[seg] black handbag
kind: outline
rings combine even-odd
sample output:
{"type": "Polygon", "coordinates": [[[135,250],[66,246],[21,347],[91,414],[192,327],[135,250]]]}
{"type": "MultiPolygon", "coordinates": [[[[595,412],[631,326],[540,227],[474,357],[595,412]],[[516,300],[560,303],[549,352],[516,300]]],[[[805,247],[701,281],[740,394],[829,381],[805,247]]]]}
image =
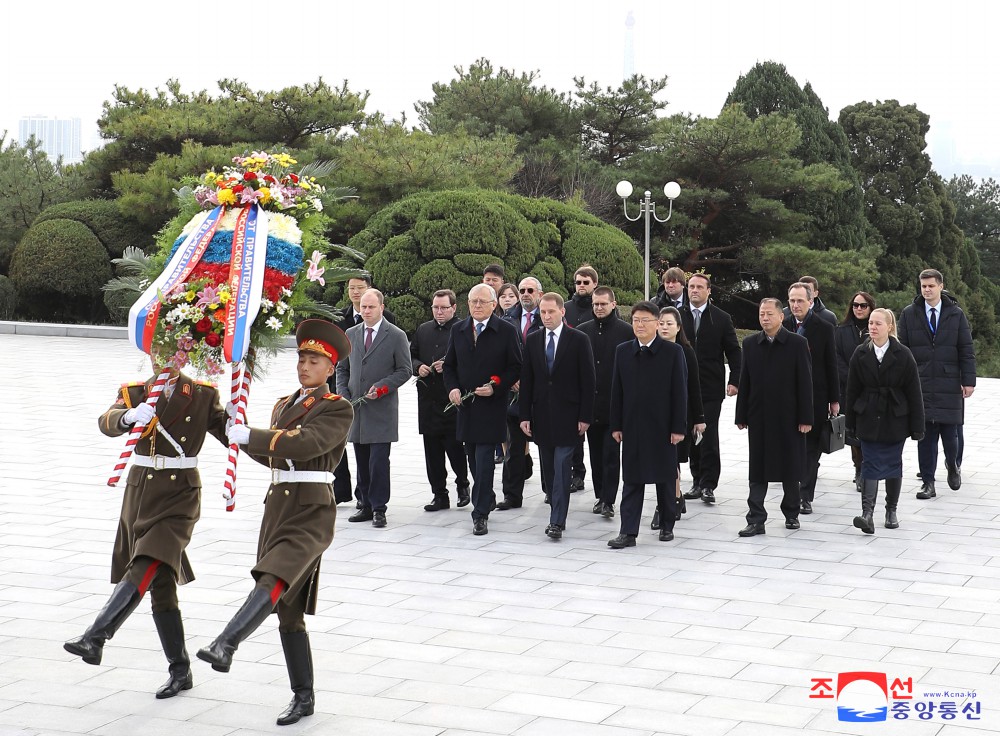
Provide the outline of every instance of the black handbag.
{"type": "Polygon", "coordinates": [[[846,417],[841,414],[834,416],[830,416],[827,421],[823,424],[820,437],[820,443],[821,451],[825,454],[830,454],[844,448],[846,440],[846,417]]]}

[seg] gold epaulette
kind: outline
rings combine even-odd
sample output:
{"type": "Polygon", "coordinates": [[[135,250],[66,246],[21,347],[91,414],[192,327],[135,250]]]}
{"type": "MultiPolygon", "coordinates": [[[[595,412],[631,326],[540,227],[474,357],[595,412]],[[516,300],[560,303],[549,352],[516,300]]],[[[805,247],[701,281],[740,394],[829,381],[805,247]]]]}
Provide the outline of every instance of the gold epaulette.
{"type": "Polygon", "coordinates": [[[324,399],[332,400],[336,400],[342,398],[341,395],[336,394],[332,393],[328,393],[323,396],[324,399]]]}
{"type": "Polygon", "coordinates": [[[140,386],[144,386],[146,382],[142,381],[134,381],[132,382],[122,383],[120,388],[128,388],[140,386]]]}
{"type": "Polygon", "coordinates": [[[210,388],[217,389],[217,385],[209,381],[197,379],[193,381],[196,385],[205,386],[210,388]]]}

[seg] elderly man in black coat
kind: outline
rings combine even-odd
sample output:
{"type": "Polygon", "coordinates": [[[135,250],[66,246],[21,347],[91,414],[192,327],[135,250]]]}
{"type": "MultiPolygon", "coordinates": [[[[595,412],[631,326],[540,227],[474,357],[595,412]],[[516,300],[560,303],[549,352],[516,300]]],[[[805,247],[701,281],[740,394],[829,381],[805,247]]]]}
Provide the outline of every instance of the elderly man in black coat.
{"type": "Polygon", "coordinates": [[[909,348],[917,364],[920,373],[925,415],[925,429],[923,439],[918,442],[918,459],[923,487],[917,495],[918,500],[936,497],[935,482],[939,437],[943,446],[949,487],[956,491],[961,487],[959,428],[964,422],[964,401],[973,395],[976,384],[976,362],[970,326],[965,314],[954,299],[943,293],[943,275],[935,269],[926,269],[920,273],[921,294],[902,311],[898,326],[899,342],[909,348]]]}
{"type": "Polygon", "coordinates": [[[740,430],[749,428],[749,486],[747,526],[738,533],[742,538],[764,533],[767,514],[764,505],[768,481],[781,481],[783,488],[782,511],[787,529],[799,529],[799,486],[805,466],[805,434],[811,430],[814,417],[809,349],[807,339],[782,328],[781,301],[766,297],[760,302],[759,315],[762,332],[744,338],[739,392],[736,406],[735,421],[740,430]]]}
{"type": "Polygon", "coordinates": [[[507,391],[519,378],[521,363],[521,348],[516,329],[493,314],[497,300],[496,294],[489,285],[479,284],[471,288],[468,300],[471,316],[454,324],[443,366],[444,379],[450,402],[457,407],[457,440],[464,442],[473,479],[472,498],[473,533],[478,536],[488,534],[487,520],[496,503],[493,487],[495,446],[506,439],[507,391]]]}
{"type": "Polygon", "coordinates": [[[602,286],[595,289],[593,296],[593,306],[595,318],[580,325],[578,330],[590,339],[593,353],[596,382],[594,414],[593,422],[587,432],[592,480],[596,499],[592,511],[609,519],[614,517],[614,508],[617,501],[621,462],[619,444],[611,437],[610,418],[611,390],[616,351],[618,346],[633,339],[634,335],[630,325],[618,316],[615,294],[610,287],[602,286]]]}
{"type": "Polygon", "coordinates": [[[456,437],[456,415],[454,411],[444,412],[449,403],[443,377],[443,364],[452,328],[456,322],[456,295],[451,289],[436,291],[432,298],[432,319],[418,326],[410,343],[413,373],[417,376],[418,412],[418,430],[423,440],[426,472],[433,495],[432,502],[424,506],[425,511],[432,512],[450,508],[445,457],[449,460],[456,479],[457,506],[461,508],[469,504],[471,499],[467,460],[463,444],[456,437]]]}
{"type": "Polygon", "coordinates": [[[578,442],[592,422],[595,390],[595,375],[590,341],[586,336],[564,324],[565,310],[562,296],[550,291],[542,296],[539,309],[544,329],[528,336],[522,365],[519,407],[522,431],[538,445],[544,475],[549,481],[551,503],[550,522],[545,532],[551,539],[559,539],[565,529],[569,500],[573,453],[578,442]]]}
{"type": "Polygon", "coordinates": [[[807,282],[795,282],[788,288],[788,302],[790,313],[784,320],[783,325],[785,329],[805,337],[808,343],[811,362],[814,421],[813,428],[806,437],[806,453],[805,470],[800,488],[800,509],[802,514],[811,514],[821,455],[821,440],[822,426],[828,416],[836,416],[840,410],[840,385],[837,364],[834,328],[815,311],[811,284],[807,282]]]}
{"type": "Polygon", "coordinates": [[[652,482],[656,488],[657,504],[661,511],[660,541],[672,541],[675,516],[675,486],[677,475],[676,445],[683,440],[687,429],[687,369],[683,350],[679,344],[663,340],[657,335],[658,308],[653,302],[643,301],[633,305],[631,316],[635,339],[618,346],[612,383],[610,424],[613,438],[622,444],[623,486],[620,535],[607,543],[613,549],[635,546],[641,518],[645,485],[652,482]]]}

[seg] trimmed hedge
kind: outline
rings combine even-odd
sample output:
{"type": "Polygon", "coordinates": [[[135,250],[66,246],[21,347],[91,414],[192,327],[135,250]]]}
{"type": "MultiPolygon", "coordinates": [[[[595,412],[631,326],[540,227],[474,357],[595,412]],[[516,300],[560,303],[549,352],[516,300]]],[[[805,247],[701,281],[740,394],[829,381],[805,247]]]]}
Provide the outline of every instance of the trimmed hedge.
{"type": "Polygon", "coordinates": [[[111,259],[120,257],[125,247],[132,246],[147,250],[153,245],[153,239],[139,225],[134,219],[123,214],[115,201],[91,199],[61,203],[45,209],[35,220],[33,225],[48,221],[62,219],[77,221],[85,225],[103,245],[111,259]]]}
{"type": "Polygon", "coordinates": [[[16,290],[11,280],[6,276],[0,275],[0,320],[12,320],[16,311],[17,299],[17,295],[16,290]]]}
{"type": "Polygon", "coordinates": [[[634,243],[625,233],[578,208],[550,199],[531,199],[493,191],[470,189],[416,193],[377,212],[347,244],[369,255],[364,267],[371,272],[375,285],[386,293],[388,304],[403,329],[410,333],[422,322],[430,318],[430,297],[436,289],[449,288],[463,296],[480,281],[483,267],[496,261],[503,265],[510,281],[516,282],[526,275],[537,276],[545,288],[566,295],[573,293],[572,274],[585,261],[598,271],[601,284],[614,287],[619,303],[628,304],[641,299],[643,261],[634,243]]]}

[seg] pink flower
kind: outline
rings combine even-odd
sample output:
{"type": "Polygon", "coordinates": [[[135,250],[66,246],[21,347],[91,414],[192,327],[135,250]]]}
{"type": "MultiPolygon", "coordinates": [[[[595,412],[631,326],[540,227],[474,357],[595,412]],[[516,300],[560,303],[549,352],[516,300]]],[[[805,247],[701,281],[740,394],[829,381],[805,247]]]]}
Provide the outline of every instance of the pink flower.
{"type": "Polygon", "coordinates": [[[241,204],[253,204],[260,198],[263,196],[259,191],[249,188],[247,188],[242,191],[240,201],[241,204]]]}
{"type": "Polygon", "coordinates": [[[197,292],[198,300],[194,305],[199,308],[210,306],[219,303],[218,293],[219,289],[210,285],[206,285],[201,291],[197,292]]]}
{"type": "Polygon", "coordinates": [[[308,262],[307,276],[308,280],[320,283],[321,286],[325,286],[325,280],[323,276],[325,268],[319,268],[319,262],[324,258],[323,254],[318,251],[313,251],[312,257],[306,261],[308,262]]]}

